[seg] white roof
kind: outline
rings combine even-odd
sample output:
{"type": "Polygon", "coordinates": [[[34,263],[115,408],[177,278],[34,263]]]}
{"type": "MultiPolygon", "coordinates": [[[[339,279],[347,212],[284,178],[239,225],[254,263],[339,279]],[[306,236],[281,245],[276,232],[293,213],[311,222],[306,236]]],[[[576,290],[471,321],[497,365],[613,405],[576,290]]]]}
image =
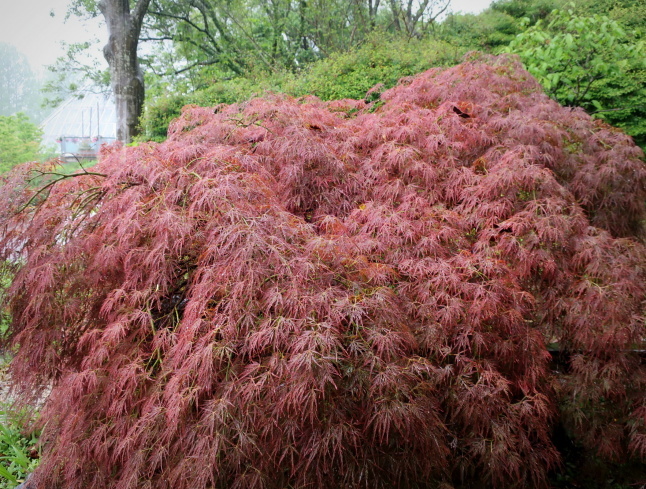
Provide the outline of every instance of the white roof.
{"type": "Polygon", "coordinates": [[[55,144],[58,139],[62,137],[91,138],[100,136],[104,138],[116,138],[116,108],[112,97],[101,94],[88,93],[81,99],[74,97],[67,99],[49,116],[44,120],[40,126],[43,131],[43,141],[45,145],[55,144]]]}

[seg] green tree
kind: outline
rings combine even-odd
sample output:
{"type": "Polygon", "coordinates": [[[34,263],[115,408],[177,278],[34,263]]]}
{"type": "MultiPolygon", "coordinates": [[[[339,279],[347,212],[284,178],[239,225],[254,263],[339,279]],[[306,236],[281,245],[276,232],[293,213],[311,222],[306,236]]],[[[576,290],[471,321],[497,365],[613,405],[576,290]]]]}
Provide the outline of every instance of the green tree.
{"type": "Polygon", "coordinates": [[[273,73],[283,69],[296,71],[305,64],[334,52],[347,49],[359,43],[380,23],[394,25],[411,36],[436,18],[437,0],[425,0],[413,8],[413,2],[390,0],[389,4],[375,0],[179,0],[73,0],[70,13],[89,17],[104,16],[110,40],[103,50],[110,69],[110,80],[117,106],[119,139],[129,141],[136,132],[144,95],[143,66],[153,73],[166,94],[177,86],[179,93],[204,87],[216,80],[245,76],[260,70],[273,73]],[[138,50],[140,40],[157,43],[152,55],[139,57],[138,50]]]}
{"type": "Polygon", "coordinates": [[[222,103],[235,103],[263,94],[268,91],[285,93],[294,96],[314,95],[324,100],[352,98],[363,99],[369,90],[377,85],[382,87],[373,91],[371,97],[377,97],[382,90],[393,87],[401,77],[414,75],[431,67],[452,65],[459,61],[466,50],[440,41],[413,38],[407,39],[403,36],[376,31],[360,47],[332,53],[327,57],[308,64],[301,72],[291,73],[286,70],[276,73],[260,73],[211,83],[208,87],[185,94],[160,95],[148,99],[142,120],[143,138],[158,141],[165,141],[169,123],[180,115],[182,107],[189,104],[212,106],[222,103]]]}
{"type": "Polygon", "coordinates": [[[551,11],[558,7],[562,0],[499,0],[479,14],[467,14],[455,13],[449,14],[436,30],[436,34],[442,39],[455,45],[488,52],[494,51],[509,44],[513,39],[527,27],[527,23],[531,25],[548,16],[551,11]]]}
{"type": "Polygon", "coordinates": [[[128,143],[137,134],[139,119],[143,106],[145,92],[144,85],[144,76],[139,64],[138,51],[139,35],[142,27],[143,19],[147,12],[150,0],[97,0],[73,0],[69,13],[91,17],[102,16],[106,24],[108,32],[108,41],[103,50],[104,56],[109,66],[111,87],[114,94],[117,114],[117,139],[128,143]]]}
{"type": "MultiPolygon", "coordinates": [[[[390,32],[407,39],[424,37],[440,13],[448,7],[450,0],[255,0],[73,0],[69,13],[88,16],[104,16],[109,34],[109,42],[103,50],[109,65],[110,79],[117,106],[119,139],[128,141],[137,133],[144,95],[144,68],[149,74],[145,79],[148,88],[152,87],[155,95],[181,94],[210,86],[214,82],[269,73],[274,76],[284,70],[296,72],[312,62],[360,45],[366,41],[374,30],[390,32]],[[139,56],[138,47],[142,41],[155,43],[146,56],[139,56]]],[[[80,45],[70,46],[70,58],[76,59],[80,45]]],[[[101,81],[101,74],[89,77],[101,81]]]]}
{"type": "Polygon", "coordinates": [[[146,64],[157,73],[191,79],[195,88],[229,77],[242,76],[261,70],[271,73],[281,69],[296,71],[308,63],[328,56],[333,53],[348,50],[364,42],[375,28],[394,30],[407,37],[420,35],[448,4],[447,0],[441,2],[425,0],[416,5],[409,1],[392,0],[388,2],[357,0],[233,0],[229,1],[215,0],[184,1],[152,0],[145,26],[146,34],[141,39],[147,41],[173,41],[174,55],[164,51],[147,57],[146,64]],[[204,83],[191,75],[196,71],[205,72],[204,83]]]}
{"type": "Polygon", "coordinates": [[[489,8],[480,14],[471,14],[451,13],[437,29],[437,36],[441,39],[454,45],[489,52],[497,47],[506,45],[522,30],[519,26],[519,20],[506,13],[489,8]]]}
{"type": "MultiPolygon", "coordinates": [[[[395,86],[402,77],[415,75],[432,67],[457,64],[465,51],[440,41],[435,41],[428,39],[407,39],[400,36],[375,32],[361,47],[337,53],[310,65],[303,73],[286,83],[283,89],[292,95],[301,96],[312,94],[324,100],[331,100],[348,98],[363,99],[369,91],[379,83],[385,89],[395,86]]],[[[374,95],[379,95],[380,89],[374,95]]]]}
{"type": "Polygon", "coordinates": [[[389,0],[390,13],[392,17],[392,25],[396,31],[405,33],[408,37],[417,36],[424,32],[428,27],[433,25],[438,17],[447,10],[450,5],[450,0],[389,0]]]}
{"type": "Polygon", "coordinates": [[[550,96],[564,105],[582,107],[590,113],[594,114],[623,129],[643,147],[646,143],[646,64],[644,60],[644,42],[632,39],[619,22],[602,15],[581,16],[570,10],[555,10],[545,21],[541,21],[518,35],[505,50],[519,54],[528,69],[539,81],[550,96]]]}
{"type": "Polygon", "coordinates": [[[585,15],[592,15],[596,14],[605,15],[621,23],[625,28],[628,35],[635,38],[642,38],[646,33],[646,3],[642,0],[577,0],[575,9],[585,15]]]}
{"type": "Polygon", "coordinates": [[[497,0],[492,3],[489,10],[506,14],[515,19],[528,19],[530,25],[536,24],[540,20],[545,18],[555,9],[563,5],[564,0],[497,0]]]}
{"type": "Polygon", "coordinates": [[[13,116],[0,116],[0,173],[6,172],[17,164],[40,159],[40,148],[42,132],[35,124],[31,123],[26,115],[21,112],[13,116]]]}
{"type": "Polygon", "coordinates": [[[7,116],[22,112],[28,113],[33,119],[38,119],[40,112],[40,100],[39,85],[27,61],[26,57],[10,44],[0,43],[0,115],[7,116]]]}

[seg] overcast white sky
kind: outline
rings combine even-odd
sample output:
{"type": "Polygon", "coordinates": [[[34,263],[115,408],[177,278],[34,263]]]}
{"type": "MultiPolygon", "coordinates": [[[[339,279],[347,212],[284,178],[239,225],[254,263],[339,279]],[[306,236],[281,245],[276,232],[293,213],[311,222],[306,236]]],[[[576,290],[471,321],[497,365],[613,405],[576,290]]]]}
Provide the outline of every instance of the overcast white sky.
{"type": "Polygon", "coordinates": [[[94,33],[88,32],[81,21],[76,18],[71,18],[68,22],[64,23],[68,0],[0,0],[0,42],[10,43],[26,56],[35,72],[44,72],[46,66],[54,63],[64,52],[61,46],[61,41],[66,41],[70,43],[85,41],[97,35],[98,28],[94,26],[94,33]]]}
{"type": "Polygon", "coordinates": [[[472,13],[478,13],[488,7],[492,2],[492,0],[452,0],[451,5],[451,9],[453,12],[472,13]]]}
{"type": "MultiPolygon", "coordinates": [[[[34,71],[41,74],[45,72],[45,66],[54,63],[56,59],[64,53],[61,42],[65,41],[69,43],[80,42],[93,38],[105,39],[104,28],[93,22],[88,28],[77,18],[71,18],[64,23],[66,10],[69,0],[0,0],[0,41],[12,44],[21,52],[26,55],[34,71]]],[[[492,0],[452,0],[452,11],[457,11],[478,13],[490,4],[492,0]]],[[[99,50],[96,56],[100,56],[99,50]]]]}

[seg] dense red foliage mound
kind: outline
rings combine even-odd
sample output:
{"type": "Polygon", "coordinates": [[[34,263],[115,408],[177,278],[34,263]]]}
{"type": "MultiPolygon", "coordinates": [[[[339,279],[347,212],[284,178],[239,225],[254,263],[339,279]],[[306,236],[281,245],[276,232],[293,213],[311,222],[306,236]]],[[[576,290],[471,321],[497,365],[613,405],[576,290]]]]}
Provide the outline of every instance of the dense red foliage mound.
{"type": "MultiPolygon", "coordinates": [[[[637,239],[644,213],[646,171],[639,149],[621,132],[548,99],[514,59],[482,57],[450,69],[428,71],[384,93],[381,107],[348,100],[328,103],[269,97],[217,109],[189,107],[172,126],[168,142],[106,151],[96,173],[59,182],[35,212],[5,219],[4,258],[22,244],[23,263],[8,295],[13,317],[11,340],[19,347],[12,366],[16,380],[30,386],[52,378],[56,384],[42,414],[45,449],[36,477],[45,488],[268,488],[431,487],[476,479],[481,486],[541,485],[560,457],[551,440],[552,426],[561,418],[572,436],[608,459],[646,458],[646,370],[634,350],[644,343],[645,249],[637,239]],[[550,371],[547,343],[556,343],[570,358],[567,372],[550,371]]],[[[2,212],[8,215],[34,192],[19,197],[3,190],[2,212]]]]}

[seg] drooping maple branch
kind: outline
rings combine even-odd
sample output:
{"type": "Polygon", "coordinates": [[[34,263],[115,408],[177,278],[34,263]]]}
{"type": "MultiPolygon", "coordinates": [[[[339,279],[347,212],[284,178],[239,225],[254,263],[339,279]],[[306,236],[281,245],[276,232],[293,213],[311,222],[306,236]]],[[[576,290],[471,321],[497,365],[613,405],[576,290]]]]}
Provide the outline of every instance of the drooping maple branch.
{"type": "Polygon", "coordinates": [[[54,176],[55,178],[43,186],[38,189],[35,193],[17,212],[22,212],[32,204],[42,193],[47,192],[46,198],[54,185],[64,180],[84,176],[94,176],[107,177],[107,175],[99,172],[90,172],[83,168],[82,167],[83,172],[79,173],[66,174],[58,172],[48,171],[42,171],[36,170],[38,176],[29,181],[32,182],[43,177],[54,176]]]}

